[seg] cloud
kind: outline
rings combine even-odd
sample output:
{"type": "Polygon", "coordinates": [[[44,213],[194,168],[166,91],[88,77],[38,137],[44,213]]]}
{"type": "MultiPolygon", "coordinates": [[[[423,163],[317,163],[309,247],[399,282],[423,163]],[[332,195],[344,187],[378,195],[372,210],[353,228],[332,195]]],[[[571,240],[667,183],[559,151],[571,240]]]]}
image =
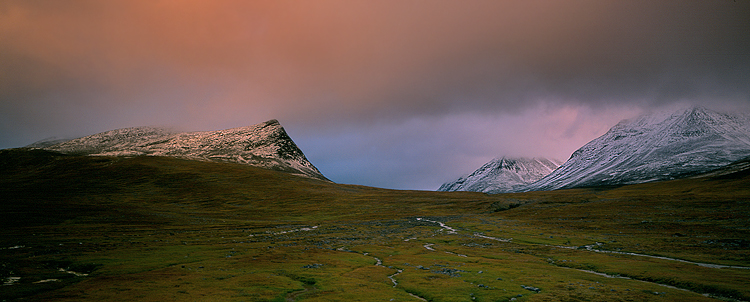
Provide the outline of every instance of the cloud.
{"type": "MultiPolygon", "coordinates": [[[[74,1],[69,3],[10,1],[1,9],[4,21],[2,55],[8,59],[2,69],[5,82],[25,89],[49,88],[57,92],[68,81],[85,83],[70,89],[81,90],[97,85],[111,93],[132,94],[141,86],[171,78],[200,85],[219,85],[214,89],[244,96],[258,90],[281,105],[279,111],[306,113],[318,106],[338,106],[344,112],[363,115],[374,110],[384,113],[456,111],[458,101],[470,108],[520,107],[539,98],[553,96],[563,100],[594,104],[637,100],[644,103],[665,102],[676,99],[718,97],[729,99],[748,94],[748,85],[739,85],[748,76],[750,40],[747,3],[730,1],[655,3],[648,1],[527,1],[520,3],[497,1],[452,2],[388,1],[368,2],[346,1],[315,1],[302,3],[291,1],[74,1]]],[[[249,99],[244,102],[268,103],[249,99]]]]}

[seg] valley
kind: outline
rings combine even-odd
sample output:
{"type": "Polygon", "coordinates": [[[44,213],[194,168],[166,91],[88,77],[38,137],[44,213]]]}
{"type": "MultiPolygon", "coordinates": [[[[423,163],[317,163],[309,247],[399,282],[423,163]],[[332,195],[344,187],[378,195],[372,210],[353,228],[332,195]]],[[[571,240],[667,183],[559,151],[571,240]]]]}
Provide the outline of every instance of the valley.
{"type": "Polygon", "coordinates": [[[750,301],[750,175],[742,169],[721,175],[632,185],[490,195],[476,192],[399,191],[336,183],[234,163],[211,162],[152,156],[120,157],[67,155],[36,149],[0,150],[0,191],[3,197],[0,212],[0,299],[7,301],[185,301],[687,301],[750,301]]]}
{"type": "Polygon", "coordinates": [[[652,302],[750,302],[750,0],[740,1],[429,1],[67,0],[0,0],[0,302],[196,301],[201,302],[652,302]]]}

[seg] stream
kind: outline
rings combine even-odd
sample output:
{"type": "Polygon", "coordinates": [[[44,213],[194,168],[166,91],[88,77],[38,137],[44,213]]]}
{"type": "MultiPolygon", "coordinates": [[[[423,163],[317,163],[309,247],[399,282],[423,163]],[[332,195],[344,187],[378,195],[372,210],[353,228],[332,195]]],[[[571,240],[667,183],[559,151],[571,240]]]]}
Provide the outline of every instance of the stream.
{"type": "MultiPolygon", "coordinates": [[[[664,260],[673,261],[697,265],[703,267],[719,269],[731,268],[736,269],[750,269],[750,267],[713,264],[707,263],[696,262],[680,259],[651,255],[627,252],[600,250],[595,248],[604,244],[597,242],[593,244],[584,246],[583,247],[588,251],[600,253],[605,253],[627,255],[645,257],[654,258],[664,260]]],[[[429,220],[421,218],[416,218],[417,221],[425,221],[439,224],[443,228],[447,230],[449,234],[457,234],[457,230],[441,222],[429,220]]],[[[497,238],[483,235],[475,232],[472,236],[481,238],[494,240],[502,242],[511,242],[513,238],[507,239],[497,238]]],[[[545,246],[568,249],[578,249],[579,247],[548,245],[543,245],[545,246]]],[[[424,246],[426,249],[434,251],[431,247],[434,244],[428,244],[424,246]]]]}
{"type": "MultiPolygon", "coordinates": [[[[735,269],[750,269],[750,267],[713,264],[696,262],[673,258],[627,252],[601,250],[594,248],[604,244],[597,242],[593,244],[584,246],[587,251],[602,253],[618,254],[654,258],[664,260],[693,264],[703,267],[718,269],[732,268],[735,269]]],[[[652,282],[620,276],[611,275],[594,271],[578,269],[561,266],[556,266],[559,267],[575,270],[610,278],[616,278],[632,280],[661,286],[674,289],[690,292],[708,297],[723,299],[728,299],[734,301],[740,301],[738,300],[724,297],[701,293],[682,288],[676,287],[669,285],[652,282]]],[[[430,220],[422,218],[416,218],[417,221],[422,221],[435,223],[444,229],[448,230],[448,234],[456,234],[459,232],[454,228],[448,226],[444,223],[437,221],[430,220]]],[[[474,232],[473,237],[488,239],[504,242],[511,242],[513,238],[509,239],[496,238],[475,233],[474,232]]],[[[544,245],[546,246],[569,249],[578,249],[578,247],[544,245]]],[[[436,251],[432,246],[435,244],[425,244],[424,247],[431,251],[436,251]]]]}
{"type": "MultiPolygon", "coordinates": [[[[597,249],[594,247],[604,245],[596,241],[596,244],[588,245],[584,246],[585,250],[600,253],[604,253],[626,255],[645,257],[679,262],[691,264],[709,268],[720,269],[732,268],[735,269],[750,269],[750,267],[740,266],[723,265],[706,263],[695,262],[686,260],[645,254],[641,254],[629,252],[612,251],[602,250],[597,249]]],[[[578,249],[578,247],[560,246],[549,246],[553,247],[569,249],[578,249]]]]}
{"type": "MultiPolygon", "coordinates": [[[[388,280],[389,279],[392,281],[394,289],[398,284],[394,277],[403,272],[403,270],[399,269],[397,269],[397,272],[393,274],[388,276],[388,280]]],[[[383,267],[388,268],[381,263],[383,263],[381,259],[377,258],[378,257],[370,256],[376,260],[376,266],[383,267]]],[[[368,256],[369,256],[369,253],[363,253],[363,255],[368,256]]]]}
{"type": "Polygon", "coordinates": [[[602,276],[608,278],[614,278],[619,279],[632,280],[650,284],[653,284],[672,289],[690,292],[692,293],[699,294],[706,297],[713,297],[709,294],[703,294],[689,290],[669,285],[656,283],[642,280],[635,279],[628,277],[612,275],[607,274],[594,271],[573,268],[561,266],[557,266],[559,267],[578,271],[597,275],[602,276]]]}
{"type": "MultiPolygon", "coordinates": [[[[388,276],[387,278],[390,279],[393,284],[393,288],[395,288],[398,286],[398,282],[396,281],[395,277],[403,272],[403,270],[401,269],[397,269],[396,268],[397,272],[393,274],[388,276]]],[[[382,264],[382,260],[376,257],[372,256],[376,261],[376,266],[377,266],[383,267],[388,268],[382,264]]],[[[406,293],[409,294],[409,295],[422,301],[427,301],[427,300],[421,297],[408,292],[406,293]]],[[[369,256],[369,253],[364,253],[365,256],[369,256]]]]}

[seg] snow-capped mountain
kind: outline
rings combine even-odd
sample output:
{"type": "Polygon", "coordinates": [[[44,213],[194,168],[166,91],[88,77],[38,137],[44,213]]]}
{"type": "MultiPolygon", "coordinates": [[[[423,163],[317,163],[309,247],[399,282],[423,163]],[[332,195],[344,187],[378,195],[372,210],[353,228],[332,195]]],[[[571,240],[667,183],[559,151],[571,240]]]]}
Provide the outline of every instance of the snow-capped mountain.
{"type": "Polygon", "coordinates": [[[502,193],[513,192],[531,183],[540,179],[554,170],[560,165],[560,161],[543,158],[510,158],[505,157],[494,159],[470,174],[462,177],[455,181],[445,183],[437,191],[470,191],[490,193],[502,193]]]}
{"type": "Polygon", "coordinates": [[[732,163],[726,166],[695,176],[690,178],[723,178],[725,179],[740,178],[744,176],[750,175],[750,156],[740,160],[732,163]]]}
{"type": "Polygon", "coordinates": [[[634,119],[622,121],[600,137],[591,141],[573,153],[569,160],[552,173],[526,187],[522,191],[543,190],[551,190],[563,188],[641,183],[645,182],[681,178],[705,172],[727,165],[750,155],[750,114],[725,114],[699,107],[680,110],[676,112],[647,114],[634,119]]]}
{"type": "Polygon", "coordinates": [[[243,163],[264,168],[283,171],[318,179],[327,180],[316,167],[310,163],[277,120],[271,120],[266,122],[250,126],[216,131],[196,132],[177,132],[162,128],[142,127],[119,129],[83,137],[44,147],[44,149],[71,154],[111,156],[135,156],[140,155],[165,156],[201,160],[243,163]]]}

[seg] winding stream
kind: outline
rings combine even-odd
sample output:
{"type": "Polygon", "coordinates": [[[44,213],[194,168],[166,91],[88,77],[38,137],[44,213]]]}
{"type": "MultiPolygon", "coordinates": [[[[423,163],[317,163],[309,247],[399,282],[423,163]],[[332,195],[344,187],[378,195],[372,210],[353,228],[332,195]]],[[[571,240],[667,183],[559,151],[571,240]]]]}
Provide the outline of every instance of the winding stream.
{"type": "MultiPolygon", "coordinates": [[[[703,267],[719,269],[733,268],[734,269],[750,269],[750,267],[713,264],[707,263],[696,262],[668,257],[634,253],[630,252],[610,251],[597,249],[594,247],[604,245],[597,242],[593,244],[584,246],[584,248],[588,251],[600,253],[605,253],[627,255],[645,257],[691,264],[697,265],[703,267]]],[[[457,234],[457,230],[441,222],[429,220],[421,218],[416,218],[417,221],[425,221],[439,224],[443,228],[449,231],[448,234],[457,234]]],[[[497,238],[483,235],[475,232],[472,236],[481,238],[494,240],[502,242],[511,242],[513,238],[507,239],[497,238]]],[[[545,246],[568,249],[578,249],[579,247],[548,245],[543,245],[545,246]]],[[[431,247],[434,244],[429,244],[424,246],[426,249],[434,251],[431,247]]]]}
{"type": "MultiPolygon", "coordinates": [[[[403,272],[403,270],[401,269],[397,269],[397,272],[393,274],[388,276],[387,278],[390,279],[393,284],[393,288],[395,288],[398,286],[398,282],[396,281],[395,277],[403,272]]],[[[376,257],[372,256],[376,261],[376,266],[385,267],[382,263],[382,260],[376,257]]],[[[422,301],[427,301],[427,300],[421,297],[408,292],[407,293],[407,294],[422,301]]],[[[364,253],[365,256],[369,256],[369,253],[364,253]]]]}
{"type": "MultiPolygon", "coordinates": [[[[398,284],[394,277],[398,275],[404,271],[401,269],[397,269],[397,272],[393,274],[388,276],[388,280],[389,279],[392,281],[394,289],[398,284]]],[[[376,257],[372,256],[376,261],[376,266],[387,268],[382,264],[382,260],[376,257]]],[[[369,253],[364,253],[365,256],[369,256],[369,253]]]]}
{"type": "MultiPolygon", "coordinates": [[[[645,254],[641,254],[629,252],[612,251],[600,250],[593,247],[597,246],[601,246],[602,244],[598,242],[594,244],[584,246],[585,250],[600,253],[604,253],[626,255],[646,257],[664,260],[673,261],[691,264],[709,268],[720,269],[732,268],[735,269],[750,269],[750,267],[740,266],[723,265],[706,263],[695,262],[686,260],[645,254]]],[[[578,249],[578,247],[560,246],[550,246],[553,247],[569,249],[578,249]]]]}
{"type": "Polygon", "coordinates": [[[398,284],[398,282],[396,281],[394,277],[402,273],[403,271],[402,269],[398,269],[396,273],[393,274],[388,276],[388,278],[392,281],[394,289],[398,284]]]}
{"type": "MultiPolygon", "coordinates": [[[[627,255],[653,258],[691,264],[709,268],[720,269],[732,268],[735,269],[750,269],[750,267],[713,264],[696,262],[673,258],[628,252],[610,251],[596,249],[595,247],[603,245],[604,244],[596,242],[594,244],[583,246],[588,251],[599,253],[605,253],[627,255]]],[[[572,268],[561,266],[556,266],[559,267],[597,275],[609,278],[615,278],[632,280],[657,285],[664,287],[690,292],[708,297],[721,298],[726,298],[697,292],[682,288],[676,287],[669,285],[652,282],[620,276],[611,275],[594,271],[572,268]]],[[[448,230],[448,234],[458,234],[457,230],[441,222],[420,218],[416,218],[417,221],[422,221],[435,223],[444,229],[448,230]]],[[[496,238],[475,233],[474,232],[473,237],[488,239],[504,242],[511,242],[513,238],[509,239],[496,238]]],[[[578,247],[544,245],[551,247],[570,249],[578,249],[578,247]]],[[[430,251],[435,251],[431,244],[427,244],[423,246],[430,251]]],[[[739,301],[734,299],[728,298],[729,299],[735,301],[739,301]]],[[[465,255],[460,255],[465,257],[465,255]]]]}
{"type": "Polygon", "coordinates": [[[423,221],[435,223],[439,224],[441,227],[447,230],[448,230],[448,234],[456,234],[457,232],[454,228],[450,227],[443,223],[438,221],[429,220],[421,218],[416,218],[417,221],[423,221]]]}
{"type": "Polygon", "coordinates": [[[502,242],[506,242],[507,243],[512,241],[512,238],[508,239],[497,238],[483,235],[478,233],[474,233],[473,236],[482,238],[494,240],[502,242]]]}
{"type": "Polygon", "coordinates": [[[557,266],[557,267],[574,270],[587,273],[593,274],[604,277],[609,278],[632,280],[650,284],[653,284],[672,289],[684,291],[698,294],[702,295],[706,297],[711,297],[711,294],[703,294],[689,290],[669,285],[651,282],[622,276],[612,275],[607,274],[594,271],[573,268],[561,266],[557,266]]]}

